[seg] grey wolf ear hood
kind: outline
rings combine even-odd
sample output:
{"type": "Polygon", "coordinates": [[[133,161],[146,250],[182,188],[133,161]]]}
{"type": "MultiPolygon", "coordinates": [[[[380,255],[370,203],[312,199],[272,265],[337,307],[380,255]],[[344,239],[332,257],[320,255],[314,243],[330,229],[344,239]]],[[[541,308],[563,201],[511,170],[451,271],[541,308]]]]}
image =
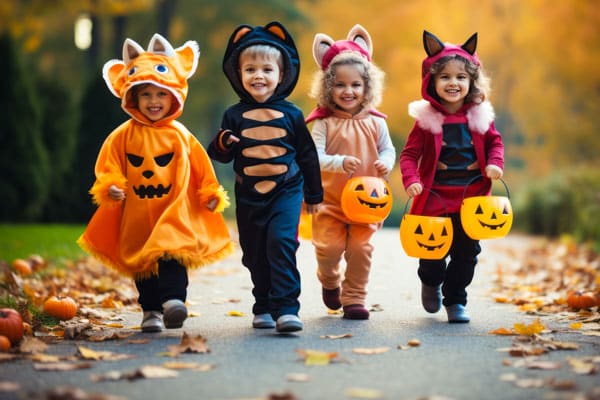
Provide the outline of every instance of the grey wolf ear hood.
{"type": "Polygon", "coordinates": [[[233,32],[229,40],[225,53],[223,61],[223,71],[241,100],[248,102],[255,102],[249,94],[244,89],[240,78],[239,67],[239,56],[242,51],[248,47],[254,45],[267,45],[275,47],[281,52],[283,60],[283,72],[282,80],[279,84],[275,92],[269,101],[278,100],[282,99],[290,95],[297,83],[299,77],[300,67],[300,62],[296,46],[291,36],[285,27],[277,21],[273,21],[263,27],[259,26],[254,27],[247,25],[240,25],[233,32]]]}

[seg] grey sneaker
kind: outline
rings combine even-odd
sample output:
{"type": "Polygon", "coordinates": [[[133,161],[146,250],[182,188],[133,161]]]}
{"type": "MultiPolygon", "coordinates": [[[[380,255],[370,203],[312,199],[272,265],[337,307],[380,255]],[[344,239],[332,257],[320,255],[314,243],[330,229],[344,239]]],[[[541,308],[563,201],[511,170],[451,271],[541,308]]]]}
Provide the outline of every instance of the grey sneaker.
{"type": "Polygon", "coordinates": [[[462,304],[455,304],[453,305],[445,307],[448,315],[448,323],[467,323],[471,320],[465,308],[462,304]]]}
{"type": "Polygon", "coordinates": [[[162,318],[162,314],[158,311],[143,311],[143,317],[141,327],[142,332],[159,332],[163,330],[164,326],[162,318]]]}
{"type": "Polygon", "coordinates": [[[163,319],[166,329],[172,329],[181,328],[185,319],[187,318],[188,314],[187,309],[185,305],[181,300],[176,299],[172,299],[163,303],[163,319]]]}
{"type": "Polygon", "coordinates": [[[277,319],[276,326],[276,331],[280,333],[289,333],[299,331],[303,329],[303,324],[297,315],[290,314],[286,314],[281,316],[277,319]]]}
{"type": "Polygon", "coordinates": [[[433,287],[428,285],[422,284],[421,291],[421,296],[422,304],[425,310],[430,313],[436,313],[441,309],[442,305],[442,300],[441,285],[433,287]]]}
{"type": "Polygon", "coordinates": [[[276,324],[272,317],[269,313],[265,313],[263,314],[258,314],[254,316],[252,324],[253,328],[260,329],[271,329],[276,327],[276,324]]]}

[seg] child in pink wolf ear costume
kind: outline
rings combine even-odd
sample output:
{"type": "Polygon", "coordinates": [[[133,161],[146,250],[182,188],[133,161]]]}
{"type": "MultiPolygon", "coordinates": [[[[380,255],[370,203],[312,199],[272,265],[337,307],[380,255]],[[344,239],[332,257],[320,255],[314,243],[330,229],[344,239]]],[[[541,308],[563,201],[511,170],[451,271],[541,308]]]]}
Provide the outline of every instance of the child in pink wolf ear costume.
{"type": "Polygon", "coordinates": [[[470,238],[463,230],[459,212],[463,197],[486,195],[490,193],[492,179],[502,178],[504,163],[504,147],[501,136],[494,126],[494,113],[491,103],[487,100],[490,82],[485,76],[479,59],[476,54],[477,34],[473,35],[461,46],[442,42],[431,33],[423,31],[423,43],[427,57],[423,60],[421,92],[423,99],[410,103],[409,114],[416,120],[400,156],[400,165],[404,186],[409,196],[414,197],[410,214],[437,216],[447,214],[451,217],[454,233],[448,259],[432,260],[420,259],[418,273],[422,285],[421,296],[422,304],[427,312],[436,313],[444,304],[450,323],[468,323],[470,318],[465,308],[467,301],[466,287],[471,283],[481,248],[478,241],[470,238]],[[429,196],[431,188],[439,196],[429,196]]]}
{"type": "Polygon", "coordinates": [[[313,122],[312,134],[319,157],[324,194],[324,200],[318,213],[313,215],[313,238],[318,264],[317,276],[322,285],[322,299],[329,309],[343,309],[345,319],[363,320],[369,318],[369,311],[365,306],[373,248],[370,238],[383,225],[379,223],[368,224],[351,222],[343,213],[340,202],[342,189],[351,176],[387,176],[394,166],[396,155],[385,120],[386,116],[373,108],[380,103],[384,73],[371,62],[373,48],[370,35],[361,25],[355,25],[349,32],[346,40],[335,41],[325,34],[317,33],[313,43],[313,56],[319,68],[313,84],[312,96],[318,99],[318,106],[307,118],[307,122],[313,122]],[[341,266],[342,255],[346,262],[345,272],[341,266]]]}

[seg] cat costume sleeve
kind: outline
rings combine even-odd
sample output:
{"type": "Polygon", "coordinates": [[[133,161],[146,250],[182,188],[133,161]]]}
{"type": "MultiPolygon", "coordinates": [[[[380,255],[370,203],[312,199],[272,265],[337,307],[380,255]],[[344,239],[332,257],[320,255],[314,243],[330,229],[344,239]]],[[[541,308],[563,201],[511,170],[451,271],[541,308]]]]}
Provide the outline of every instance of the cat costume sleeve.
{"type": "Polygon", "coordinates": [[[81,247],[107,265],[133,278],[143,278],[157,273],[158,258],[174,258],[187,268],[199,267],[226,257],[233,249],[228,229],[221,213],[229,204],[227,194],[217,180],[213,167],[203,147],[185,126],[175,120],[182,112],[188,89],[187,81],[197,69],[199,51],[197,42],[189,41],[175,50],[163,36],[156,34],[152,37],[147,51],[131,39],[126,39],[123,49],[123,60],[111,60],[104,65],[103,76],[111,92],[121,100],[122,109],[132,117],[112,131],[103,144],[95,165],[96,180],[90,192],[98,208],[78,242],[81,247]],[[141,84],[152,84],[169,91],[173,96],[172,108],[163,119],[153,122],[139,112],[131,89],[141,84]],[[111,185],[124,189],[126,196],[124,201],[113,200],[108,194],[111,185]],[[216,209],[210,212],[206,204],[214,199],[218,201],[216,209]]]}

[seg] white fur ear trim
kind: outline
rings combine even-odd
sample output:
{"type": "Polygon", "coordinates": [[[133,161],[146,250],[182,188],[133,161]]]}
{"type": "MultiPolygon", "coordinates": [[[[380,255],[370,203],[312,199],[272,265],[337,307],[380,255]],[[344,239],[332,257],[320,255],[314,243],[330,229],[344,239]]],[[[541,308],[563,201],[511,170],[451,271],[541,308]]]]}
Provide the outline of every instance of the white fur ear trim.
{"type": "Polygon", "coordinates": [[[409,115],[417,120],[417,123],[420,128],[427,130],[435,134],[443,134],[443,129],[444,115],[438,111],[426,100],[420,100],[409,103],[408,110],[409,115]]]}
{"type": "Polygon", "coordinates": [[[322,68],[322,63],[323,57],[327,51],[332,45],[335,42],[332,38],[325,34],[321,33],[316,33],[313,43],[313,57],[319,68],[322,68]]]}
{"type": "Polygon", "coordinates": [[[175,52],[171,44],[161,34],[155,33],[152,37],[149,43],[148,48],[148,52],[165,55],[171,57],[175,55],[175,52]]]}
{"type": "Polygon", "coordinates": [[[144,52],[144,50],[138,43],[131,39],[127,38],[124,43],[123,50],[123,61],[126,66],[134,59],[144,52]]]}
{"type": "Polygon", "coordinates": [[[104,80],[110,91],[115,97],[120,98],[120,94],[116,91],[113,85],[110,72],[113,67],[121,70],[126,67],[122,60],[110,60],[103,65],[102,75],[104,80]]]}
{"type": "Polygon", "coordinates": [[[366,29],[359,24],[357,24],[351,28],[348,34],[347,39],[354,42],[368,52],[369,56],[372,57],[373,53],[373,45],[372,40],[369,34],[366,29]]]}
{"type": "Polygon", "coordinates": [[[481,134],[485,134],[489,128],[495,117],[495,113],[492,104],[488,101],[484,101],[483,103],[474,106],[470,108],[467,112],[467,117],[469,129],[477,132],[481,134]]]}

